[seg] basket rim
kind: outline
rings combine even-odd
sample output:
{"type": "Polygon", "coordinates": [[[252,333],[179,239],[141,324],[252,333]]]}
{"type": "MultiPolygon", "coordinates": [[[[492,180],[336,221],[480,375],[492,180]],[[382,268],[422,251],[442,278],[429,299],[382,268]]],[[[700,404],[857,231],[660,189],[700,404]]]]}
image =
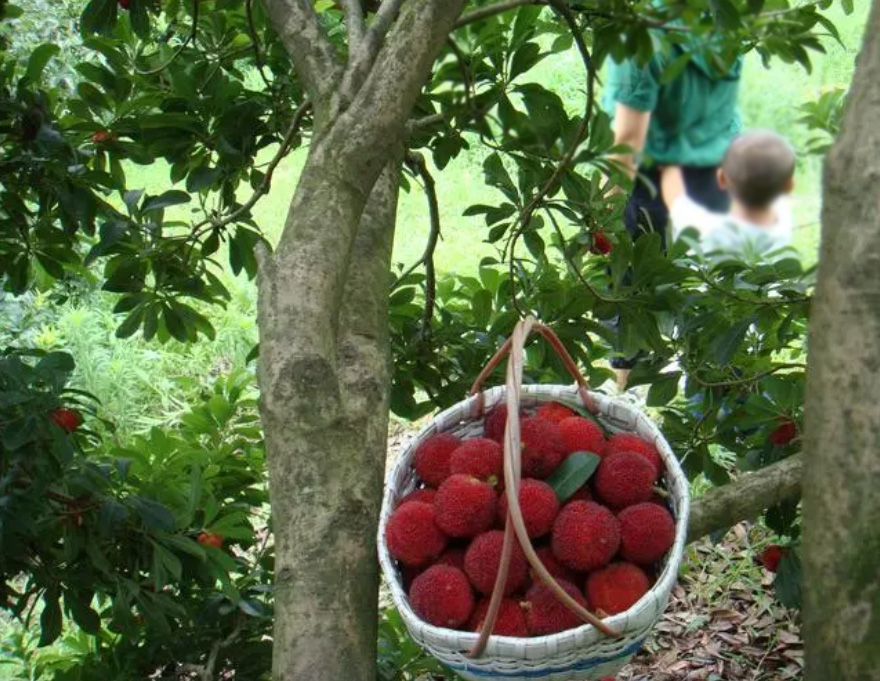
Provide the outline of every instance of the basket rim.
{"type": "MultiPolygon", "coordinates": [[[[424,440],[434,434],[452,429],[457,425],[477,420],[471,417],[471,412],[480,395],[474,394],[438,413],[401,447],[394,465],[386,475],[377,540],[380,564],[394,603],[409,630],[420,644],[429,636],[432,648],[436,648],[439,640],[446,639],[449,651],[464,652],[478,641],[478,633],[433,626],[419,618],[411,608],[407,597],[397,579],[397,570],[385,542],[385,529],[399,493],[394,481],[411,468],[414,451],[424,440]],[[413,626],[418,627],[424,635],[414,635],[413,626]]],[[[658,594],[669,594],[676,582],[683,555],[690,512],[689,484],[678,460],[659,428],[636,406],[624,400],[619,400],[597,391],[589,391],[600,419],[612,408],[626,412],[636,420],[641,419],[645,426],[663,444],[657,448],[665,465],[667,479],[680,482],[681,495],[677,497],[675,540],[662,571],[649,591],[626,611],[603,619],[604,623],[626,634],[633,614],[649,606],[658,594]]],[[[519,653],[540,648],[563,648],[558,643],[571,641],[573,637],[598,636],[598,642],[606,639],[591,625],[586,623],[574,629],[550,635],[524,638],[492,635],[484,654],[469,662],[475,666],[500,657],[510,660],[513,649],[519,653]]],[[[556,401],[571,406],[582,406],[576,384],[523,384],[522,395],[538,402],[556,401]]],[[[501,385],[482,391],[484,414],[505,400],[506,386],[501,385]]],[[[611,432],[625,432],[621,429],[605,423],[611,432]]]]}

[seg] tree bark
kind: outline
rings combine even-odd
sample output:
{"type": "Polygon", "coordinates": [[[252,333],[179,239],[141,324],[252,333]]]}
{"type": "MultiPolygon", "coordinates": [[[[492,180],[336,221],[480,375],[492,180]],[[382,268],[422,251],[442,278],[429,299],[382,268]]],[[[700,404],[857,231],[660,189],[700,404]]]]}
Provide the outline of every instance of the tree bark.
{"type": "Polygon", "coordinates": [[[764,510],[795,496],[801,491],[802,454],[798,454],[758,471],[744,474],[732,483],[712,489],[695,501],[692,507],[688,531],[688,541],[692,542],[710,533],[729,528],[741,521],[751,519],[761,514],[764,510]]]}
{"type": "Polygon", "coordinates": [[[880,190],[880,126],[880,0],[874,0],[848,101],[841,134],[825,163],[821,253],[817,287],[811,314],[805,424],[804,533],[804,629],[807,681],[880,681],[880,406],[880,190]]]}

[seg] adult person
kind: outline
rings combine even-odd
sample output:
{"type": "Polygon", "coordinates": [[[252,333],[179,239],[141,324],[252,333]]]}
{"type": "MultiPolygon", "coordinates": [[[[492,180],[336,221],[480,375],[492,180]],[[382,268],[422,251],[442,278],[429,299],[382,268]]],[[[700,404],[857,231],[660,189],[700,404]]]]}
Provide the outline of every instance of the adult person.
{"type": "MultiPolygon", "coordinates": [[[[634,182],[624,213],[625,227],[634,240],[648,232],[658,232],[664,252],[666,248],[666,231],[669,214],[660,191],[661,168],[668,165],[680,166],[689,198],[704,207],[717,212],[727,212],[730,204],[729,195],[717,185],[717,170],[729,145],[741,128],[737,99],[743,64],[741,55],[723,69],[708,61],[711,53],[694,45],[675,45],[668,51],[656,53],[646,64],[640,64],[634,59],[609,64],[603,106],[613,118],[615,143],[629,148],[632,152],[619,155],[615,158],[634,182]],[[665,76],[671,68],[679,67],[686,54],[689,58],[686,66],[671,79],[665,76]]],[[[611,365],[617,372],[618,387],[624,389],[635,358],[614,357],[611,365]]]]}

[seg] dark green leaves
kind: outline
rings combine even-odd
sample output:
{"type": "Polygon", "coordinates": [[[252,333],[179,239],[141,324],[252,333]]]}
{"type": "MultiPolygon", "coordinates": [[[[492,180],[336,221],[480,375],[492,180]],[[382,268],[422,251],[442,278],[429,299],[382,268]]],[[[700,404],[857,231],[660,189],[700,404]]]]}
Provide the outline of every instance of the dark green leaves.
{"type": "Polygon", "coordinates": [[[150,211],[162,209],[173,206],[188,203],[192,198],[185,192],[177,190],[169,190],[158,196],[153,197],[147,196],[144,200],[141,211],[145,213],[150,211]]]}
{"type": "Polygon", "coordinates": [[[46,590],[43,596],[43,611],[40,617],[40,633],[39,646],[42,647],[50,645],[55,642],[61,634],[62,628],[62,615],[60,603],[60,596],[57,587],[53,586],[46,590]]]}
{"type": "Polygon", "coordinates": [[[546,481],[554,490],[560,502],[564,502],[585,484],[593,474],[601,460],[598,455],[588,452],[575,452],[570,454],[551,476],[546,481]]]}
{"type": "Polygon", "coordinates": [[[87,36],[95,33],[105,33],[111,30],[115,25],[117,17],[118,5],[118,0],[90,0],[84,9],[80,19],[80,29],[83,34],[87,36]]]}
{"type": "Polygon", "coordinates": [[[802,594],[803,582],[802,569],[800,557],[792,547],[786,547],[776,573],[774,585],[777,598],[784,606],[791,608],[800,608],[802,604],[802,594]]]}
{"type": "Polygon", "coordinates": [[[35,48],[30,57],[25,72],[27,78],[30,82],[35,84],[40,82],[43,71],[50,60],[60,52],[60,48],[54,44],[44,44],[35,48]]]}

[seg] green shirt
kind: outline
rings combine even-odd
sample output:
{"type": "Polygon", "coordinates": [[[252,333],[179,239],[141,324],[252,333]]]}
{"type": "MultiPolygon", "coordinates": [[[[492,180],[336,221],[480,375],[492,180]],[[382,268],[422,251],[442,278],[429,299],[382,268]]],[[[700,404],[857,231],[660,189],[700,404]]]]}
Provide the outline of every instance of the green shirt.
{"type": "Polygon", "coordinates": [[[699,56],[694,55],[682,73],[671,82],[663,84],[661,78],[666,68],[681,52],[677,51],[670,54],[657,54],[642,68],[633,59],[620,64],[610,61],[604,97],[604,107],[613,116],[615,103],[619,103],[640,111],[652,111],[645,149],[646,163],[667,164],[707,167],[719,165],[731,141],[742,129],[737,104],[737,97],[742,67],[742,57],[724,74],[717,73],[699,56]]]}

